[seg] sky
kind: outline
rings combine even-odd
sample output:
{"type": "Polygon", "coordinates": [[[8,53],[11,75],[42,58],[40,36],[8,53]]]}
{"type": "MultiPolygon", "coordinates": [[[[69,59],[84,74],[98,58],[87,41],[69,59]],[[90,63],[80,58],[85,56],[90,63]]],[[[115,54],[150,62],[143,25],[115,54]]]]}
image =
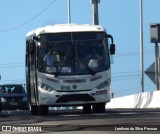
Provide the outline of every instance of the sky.
{"type": "MultiPolygon", "coordinates": [[[[68,23],[67,4],[67,0],[4,0],[0,0],[1,4],[0,5],[0,47],[0,73],[1,77],[0,84],[9,83],[25,83],[25,43],[26,33],[37,28],[42,27],[47,25],[62,24],[68,23]]],[[[109,34],[110,34],[114,37],[114,41],[116,45],[116,53],[113,58],[114,58],[114,64],[111,65],[112,69],[112,89],[116,97],[134,94],[141,92],[140,73],[140,7],[139,0],[100,0],[99,9],[99,19],[100,25],[104,26],[109,34]]],[[[150,43],[150,23],[160,23],[160,17],[158,13],[160,12],[160,7],[159,9],[160,1],[158,0],[143,0],[143,30],[144,34],[143,38],[144,52],[144,71],[154,62],[154,44],[150,43]]],[[[90,0],[71,0],[71,17],[72,23],[83,24],[92,24],[92,8],[90,0]]],[[[156,91],[156,87],[150,79],[144,74],[144,92],[156,91]]]]}

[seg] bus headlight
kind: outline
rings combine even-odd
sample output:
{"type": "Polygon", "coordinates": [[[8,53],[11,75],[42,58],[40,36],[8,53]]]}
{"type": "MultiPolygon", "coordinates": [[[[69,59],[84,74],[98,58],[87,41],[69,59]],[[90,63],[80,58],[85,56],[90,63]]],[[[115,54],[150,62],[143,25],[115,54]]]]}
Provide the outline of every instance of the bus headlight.
{"type": "Polygon", "coordinates": [[[101,89],[110,85],[111,79],[108,79],[106,80],[97,86],[96,87],[97,89],[101,89]]]}
{"type": "Polygon", "coordinates": [[[5,98],[1,98],[1,102],[6,102],[6,99],[5,98]]]}
{"type": "Polygon", "coordinates": [[[38,82],[38,86],[43,89],[49,92],[51,92],[55,90],[55,89],[49,86],[48,85],[41,82],[38,82]]]}
{"type": "Polygon", "coordinates": [[[23,101],[27,101],[27,97],[25,97],[21,100],[23,101]]]}

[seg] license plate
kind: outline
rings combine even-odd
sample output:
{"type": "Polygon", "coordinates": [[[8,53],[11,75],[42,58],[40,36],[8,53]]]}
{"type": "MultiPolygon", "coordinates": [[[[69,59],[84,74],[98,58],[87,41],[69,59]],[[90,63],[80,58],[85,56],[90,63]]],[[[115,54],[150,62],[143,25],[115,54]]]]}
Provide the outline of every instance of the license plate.
{"type": "Polygon", "coordinates": [[[13,106],[17,106],[18,104],[18,102],[10,102],[9,104],[13,106]]]}

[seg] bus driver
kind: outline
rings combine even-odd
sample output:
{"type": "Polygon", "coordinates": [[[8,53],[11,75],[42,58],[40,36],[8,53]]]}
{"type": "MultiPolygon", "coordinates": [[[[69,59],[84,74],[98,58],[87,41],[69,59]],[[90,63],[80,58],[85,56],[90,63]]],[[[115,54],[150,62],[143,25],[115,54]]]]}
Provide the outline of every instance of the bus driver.
{"type": "Polygon", "coordinates": [[[55,63],[56,64],[58,61],[57,57],[54,51],[53,53],[52,50],[49,50],[48,53],[46,53],[43,59],[43,60],[45,64],[46,70],[48,73],[47,68],[48,67],[53,67],[55,63]]]}

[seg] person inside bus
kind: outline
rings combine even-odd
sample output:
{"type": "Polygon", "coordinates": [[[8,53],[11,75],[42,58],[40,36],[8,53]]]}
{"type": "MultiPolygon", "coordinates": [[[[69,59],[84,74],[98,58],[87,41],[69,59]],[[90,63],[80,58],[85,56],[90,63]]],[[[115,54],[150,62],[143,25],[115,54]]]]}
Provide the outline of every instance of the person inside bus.
{"type": "Polygon", "coordinates": [[[9,87],[8,92],[9,94],[12,93],[10,88],[9,87]]]}
{"type": "Polygon", "coordinates": [[[47,52],[49,53],[46,53],[43,59],[44,62],[46,67],[53,67],[58,61],[57,57],[54,51],[53,53],[51,49],[47,52]]]}
{"type": "Polygon", "coordinates": [[[19,94],[23,94],[23,92],[22,87],[18,86],[16,86],[14,90],[13,89],[12,93],[19,94]]]}
{"type": "Polygon", "coordinates": [[[102,58],[99,54],[96,48],[91,48],[91,51],[86,57],[87,62],[89,62],[89,60],[94,59],[98,60],[98,61],[102,59],[102,58]]]}
{"type": "Polygon", "coordinates": [[[73,57],[73,51],[71,46],[68,45],[65,51],[64,58],[65,56],[66,64],[65,62],[66,66],[72,66],[73,60],[74,55],[73,57]]]}
{"type": "Polygon", "coordinates": [[[66,57],[65,57],[63,52],[57,52],[57,54],[56,54],[58,62],[61,67],[64,66],[65,66],[66,57]]]}
{"type": "Polygon", "coordinates": [[[5,89],[2,88],[0,91],[1,95],[2,94],[6,93],[5,89]]]}

